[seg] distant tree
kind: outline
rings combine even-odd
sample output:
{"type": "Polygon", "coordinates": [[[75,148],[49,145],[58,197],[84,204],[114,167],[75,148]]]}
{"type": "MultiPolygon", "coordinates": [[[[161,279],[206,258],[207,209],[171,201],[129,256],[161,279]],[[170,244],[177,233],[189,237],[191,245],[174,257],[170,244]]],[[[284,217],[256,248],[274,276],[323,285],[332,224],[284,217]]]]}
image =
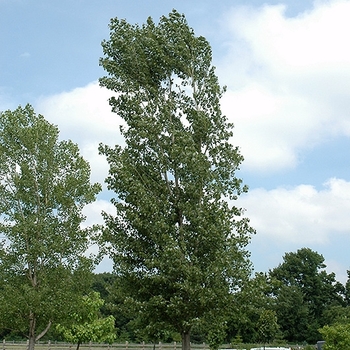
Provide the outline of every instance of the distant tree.
{"type": "Polygon", "coordinates": [[[101,273],[93,273],[92,289],[97,292],[98,292],[100,296],[105,302],[105,303],[109,301],[109,299],[110,295],[113,290],[113,287],[117,279],[116,275],[110,272],[105,272],[101,273]]]}
{"type": "Polygon", "coordinates": [[[258,342],[259,338],[256,325],[262,312],[265,310],[274,310],[275,306],[275,302],[271,295],[272,285],[271,287],[271,282],[266,274],[262,273],[256,273],[254,277],[250,279],[248,283],[246,283],[236,295],[230,308],[231,313],[227,325],[227,342],[231,342],[235,338],[242,338],[243,342],[249,343],[250,342],[258,342]]]}
{"type": "Polygon", "coordinates": [[[283,338],[291,342],[304,342],[308,337],[309,304],[304,301],[304,296],[302,290],[298,287],[294,285],[283,285],[282,283],[279,287],[275,301],[275,309],[279,325],[282,332],[283,338]]]}
{"type": "Polygon", "coordinates": [[[143,334],[141,339],[137,339],[137,333],[140,334],[140,330],[137,324],[137,318],[138,314],[133,312],[133,307],[129,307],[125,302],[125,296],[120,286],[120,281],[117,275],[112,273],[101,273],[97,274],[94,274],[92,286],[92,290],[99,292],[101,297],[105,301],[100,310],[102,315],[105,316],[113,315],[115,319],[116,332],[117,336],[117,341],[133,341],[144,340],[146,339],[143,334]]]}
{"type": "Polygon", "coordinates": [[[43,116],[35,114],[32,106],[28,105],[24,108],[20,107],[13,111],[6,111],[0,114],[0,233],[3,239],[0,251],[0,278],[1,282],[0,305],[0,328],[17,330],[27,335],[29,340],[29,350],[33,350],[35,342],[45,334],[53,323],[66,317],[74,306],[76,300],[89,286],[92,264],[91,259],[86,258],[84,254],[89,244],[89,230],[80,228],[85,218],[82,213],[83,207],[94,200],[96,195],[100,190],[100,184],[90,185],[90,168],[88,163],[80,156],[78,146],[70,141],[58,141],[59,132],[57,127],[47,122],[43,116]]]}
{"type": "Polygon", "coordinates": [[[326,325],[341,324],[345,324],[350,323],[350,306],[346,306],[346,307],[338,305],[336,305],[330,307],[325,310],[324,315],[324,322],[326,325]]]}
{"type": "Polygon", "coordinates": [[[331,306],[340,305],[344,305],[344,288],[341,283],[336,281],[334,272],[329,274],[325,271],[324,257],[308,248],[303,248],[294,253],[286,253],[283,259],[283,263],[274,269],[270,271],[270,276],[281,282],[280,288],[275,289],[277,300],[277,316],[280,323],[282,332],[288,337],[292,337],[290,329],[295,329],[294,338],[289,340],[300,340],[304,337],[305,340],[311,343],[315,342],[319,337],[318,329],[324,325],[323,315],[326,309],[331,306]],[[297,323],[296,318],[297,314],[299,320],[303,320],[303,314],[307,312],[306,322],[307,326],[306,335],[304,327],[295,327],[297,323]],[[284,302],[286,307],[282,307],[282,299],[284,302]],[[302,299],[303,306],[299,303],[302,299]],[[301,332],[296,332],[298,328],[301,332]],[[292,307],[296,304],[296,308],[292,307]]]}
{"type": "Polygon", "coordinates": [[[279,328],[278,326],[277,319],[275,311],[269,310],[263,310],[261,314],[257,323],[257,330],[259,338],[259,341],[264,343],[264,349],[266,343],[269,343],[274,340],[279,328]]]}
{"type": "Polygon", "coordinates": [[[345,301],[347,306],[350,306],[350,270],[347,270],[347,280],[345,286],[345,301]]]}
{"type": "Polygon", "coordinates": [[[221,113],[220,100],[223,91],[220,87],[214,70],[210,45],[203,37],[196,37],[185,18],[174,10],[168,17],[163,16],[157,26],[150,17],[143,26],[129,24],[124,20],[112,19],[110,25],[110,39],[102,44],[105,57],[100,62],[109,75],[100,79],[100,84],[117,93],[110,100],[111,107],[126,123],[120,130],[125,139],[125,147],[117,146],[113,148],[101,145],[100,152],[106,155],[110,168],[107,184],[117,194],[113,202],[117,209],[116,217],[105,214],[106,228],[103,239],[111,245],[110,252],[124,292],[139,310],[149,333],[155,337],[176,331],[181,334],[183,350],[189,349],[191,329],[200,323],[204,324],[214,348],[222,336],[228,309],[233,294],[250,275],[250,264],[246,247],[253,232],[246,218],[241,217],[243,210],[231,204],[246,188],[235,173],[243,159],[237,147],[232,146],[232,126],[221,113]]]}
{"type": "Polygon", "coordinates": [[[113,316],[103,317],[100,316],[100,309],[104,303],[97,292],[93,292],[88,295],[82,297],[81,302],[76,309],[77,311],[71,315],[71,319],[68,326],[63,324],[58,324],[56,327],[57,331],[62,334],[66,341],[77,344],[77,350],[79,350],[80,345],[91,341],[100,343],[105,342],[112,343],[116,337],[115,328],[115,320],[113,316]]]}

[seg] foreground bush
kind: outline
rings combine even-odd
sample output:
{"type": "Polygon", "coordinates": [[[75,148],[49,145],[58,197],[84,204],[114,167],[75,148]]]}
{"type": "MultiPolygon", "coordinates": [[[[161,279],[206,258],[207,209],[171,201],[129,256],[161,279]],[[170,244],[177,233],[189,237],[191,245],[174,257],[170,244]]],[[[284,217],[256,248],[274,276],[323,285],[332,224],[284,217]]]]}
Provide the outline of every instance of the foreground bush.
{"type": "Polygon", "coordinates": [[[319,330],[321,334],[326,342],[323,350],[350,350],[350,324],[336,324],[331,326],[325,326],[319,330]]]}

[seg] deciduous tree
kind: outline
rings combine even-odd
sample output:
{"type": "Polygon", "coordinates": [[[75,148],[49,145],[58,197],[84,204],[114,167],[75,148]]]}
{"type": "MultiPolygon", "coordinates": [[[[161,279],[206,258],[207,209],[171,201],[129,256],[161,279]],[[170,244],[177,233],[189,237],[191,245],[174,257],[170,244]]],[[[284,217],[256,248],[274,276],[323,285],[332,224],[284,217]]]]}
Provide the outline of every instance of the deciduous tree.
{"type": "Polygon", "coordinates": [[[340,305],[344,305],[344,288],[340,283],[335,280],[335,273],[328,274],[325,270],[324,257],[320,254],[308,248],[302,248],[296,252],[286,253],[282,264],[270,271],[270,277],[278,279],[281,283],[280,288],[276,288],[277,304],[277,315],[278,319],[281,324],[281,329],[290,341],[303,339],[311,343],[315,342],[319,337],[318,329],[324,325],[323,317],[326,309],[331,306],[340,305]],[[306,321],[301,316],[307,312],[306,322],[307,330],[305,334],[305,327],[296,326],[298,322],[296,318],[299,314],[301,323],[306,321]],[[294,335],[289,331],[293,329],[295,331],[293,340],[288,337],[294,335]],[[296,332],[298,328],[300,333],[296,332]]]}
{"type": "Polygon", "coordinates": [[[216,347],[226,320],[225,316],[231,297],[250,273],[250,264],[246,247],[253,231],[246,218],[242,217],[243,210],[232,203],[246,188],[235,174],[243,158],[237,147],[233,146],[232,126],[221,112],[220,101],[223,91],[220,87],[212,62],[211,47],[205,38],[196,36],[193,29],[189,27],[185,17],[174,10],[168,17],[163,16],[157,25],[150,17],[143,26],[130,24],[117,18],[112,19],[110,25],[110,38],[102,43],[104,55],[100,62],[108,74],[100,80],[100,84],[116,93],[110,100],[112,108],[126,123],[121,132],[125,139],[125,147],[119,146],[111,147],[101,145],[100,152],[106,155],[110,168],[107,184],[117,194],[113,202],[117,210],[116,217],[105,214],[106,228],[103,239],[111,245],[110,253],[115,263],[115,270],[122,279],[125,292],[142,313],[142,319],[149,327],[150,333],[162,330],[171,332],[175,330],[182,335],[183,350],[190,348],[190,333],[193,326],[204,322],[216,347]]]}
{"type": "Polygon", "coordinates": [[[265,273],[256,273],[254,277],[240,289],[240,292],[236,294],[233,303],[230,308],[231,310],[231,314],[228,321],[227,342],[230,342],[237,337],[242,339],[244,343],[256,342],[260,341],[256,326],[262,313],[267,310],[274,310],[275,306],[275,298],[271,298],[272,284],[265,273]]]}
{"type": "Polygon", "coordinates": [[[274,311],[270,310],[263,310],[260,315],[259,319],[257,323],[257,329],[259,340],[260,341],[264,343],[264,350],[265,348],[265,344],[271,342],[275,337],[278,331],[278,326],[276,314],[274,311]]]}
{"type": "Polygon", "coordinates": [[[346,350],[350,350],[350,326],[347,322],[347,324],[335,324],[331,326],[326,325],[319,330],[322,336],[325,341],[324,350],[340,350],[338,349],[346,350]]]}
{"type": "Polygon", "coordinates": [[[59,129],[45,120],[43,116],[35,114],[32,106],[28,105],[24,108],[20,107],[13,111],[6,111],[0,114],[0,230],[3,240],[0,252],[0,275],[1,281],[0,308],[0,326],[4,328],[15,329],[27,334],[29,341],[29,350],[33,350],[35,342],[43,336],[54,322],[67,316],[76,299],[84,291],[89,281],[86,277],[91,273],[92,261],[84,256],[89,243],[89,230],[80,228],[84,218],[82,210],[85,205],[93,201],[100,190],[100,185],[90,183],[90,165],[80,156],[78,146],[70,141],[58,141],[59,129]]]}
{"type": "Polygon", "coordinates": [[[82,297],[80,302],[75,309],[78,310],[71,315],[71,322],[68,322],[68,325],[60,324],[56,326],[57,331],[62,334],[66,341],[77,344],[76,350],[79,350],[80,345],[91,341],[96,342],[105,342],[112,343],[116,337],[115,328],[115,320],[113,316],[101,317],[100,310],[104,303],[103,299],[101,299],[98,292],[92,292],[82,297]]]}

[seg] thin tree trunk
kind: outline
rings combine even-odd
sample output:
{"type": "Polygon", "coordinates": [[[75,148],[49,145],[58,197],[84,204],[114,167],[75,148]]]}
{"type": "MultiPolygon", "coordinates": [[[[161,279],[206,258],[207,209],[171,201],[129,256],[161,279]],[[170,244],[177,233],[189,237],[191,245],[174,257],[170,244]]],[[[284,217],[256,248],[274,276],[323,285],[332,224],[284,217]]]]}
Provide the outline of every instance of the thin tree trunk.
{"type": "Polygon", "coordinates": [[[190,345],[190,331],[183,331],[182,334],[182,350],[190,350],[191,346],[190,345]]]}
{"type": "Polygon", "coordinates": [[[35,344],[35,336],[36,320],[35,316],[33,312],[30,312],[29,319],[29,330],[28,341],[29,339],[28,346],[28,350],[34,350],[35,344]]]}

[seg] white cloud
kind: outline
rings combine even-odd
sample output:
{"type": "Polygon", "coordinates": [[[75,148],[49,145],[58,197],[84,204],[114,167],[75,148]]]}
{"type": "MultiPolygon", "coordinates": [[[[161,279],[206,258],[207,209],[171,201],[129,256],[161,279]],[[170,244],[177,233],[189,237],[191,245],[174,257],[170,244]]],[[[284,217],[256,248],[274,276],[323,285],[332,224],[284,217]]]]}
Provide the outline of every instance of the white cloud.
{"type": "Polygon", "coordinates": [[[91,169],[91,182],[97,182],[101,184],[104,190],[106,189],[106,185],[104,181],[108,174],[109,166],[105,156],[99,154],[98,149],[99,142],[95,142],[93,143],[85,144],[80,150],[82,156],[89,162],[91,169]]]}
{"type": "MultiPolygon", "coordinates": [[[[115,215],[115,208],[113,204],[108,201],[104,200],[98,200],[84,207],[83,212],[87,218],[82,227],[90,227],[97,224],[101,225],[104,224],[104,221],[101,213],[104,212],[115,215]]],[[[113,267],[113,262],[108,256],[104,256],[104,257],[99,264],[95,269],[95,273],[108,272],[112,271],[113,267]]],[[[90,247],[86,253],[88,255],[92,254],[97,255],[99,251],[99,246],[95,244],[90,247]]]]}
{"type": "Polygon", "coordinates": [[[251,221],[252,226],[256,229],[259,236],[268,239],[272,239],[276,242],[286,242],[297,243],[301,246],[311,244],[325,244],[339,234],[350,235],[350,182],[340,179],[333,178],[324,184],[324,188],[319,191],[310,185],[300,185],[292,189],[280,188],[274,189],[269,191],[264,189],[254,189],[239,199],[239,205],[247,209],[247,214],[251,221]]]}
{"type": "Polygon", "coordinates": [[[228,91],[222,100],[223,111],[236,125],[234,142],[241,147],[246,160],[245,165],[253,170],[270,171],[296,166],[298,161],[298,152],[307,147],[313,147],[326,138],[334,137],[340,134],[350,136],[350,57],[350,50],[347,44],[350,27],[350,1],[330,1],[326,3],[316,3],[313,10],[288,19],[284,14],[285,6],[242,7],[236,8],[224,19],[231,39],[227,42],[228,53],[217,66],[222,83],[228,85],[228,91]]]}
{"type": "Polygon", "coordinates": [[[273,171],[282,168],[293,167],[297,165],[297,151],[306,145],[311,146],[317,142],[322,133],[317,122],[315,113],[319,110],[318,106],[311,103],[301,96],[289,97],[273,93],[261,85],[252,84],[238,91],[228,91],[222,100],[222,110],[235,123],[233,142],[241,147],[245,160],[244,167],[266,171],[273,171]]]}
{"type": "Polygon", "coordinates": [[[109,90],[99,87],[98,82],[93,82],[84,87],[77,88],[69,92],[65,92],[50,96],[44,96],[39,99],[36,104],[36,112],[42,114],[50,122],[58,125],[61,139],[70,139],[74,142],[79,144],[81,153],[91,166],[91,181],[103,184],[104,180],[107,176],[109,168],[105,157],[98,154],[98,146],[100,142],[112,146],[123,143],[123,139],[119,131],[119,126],[122,122],[121,118],[116,114],[111,112],[111,108],[108,103],[108,98],[113,95],[109,90]]]}
{"type": "Polygon", "coordinates": [[[264,63],[274,69],[280,70],[289,75],[291,74],[290,68],[298,69],[301,67],[313,71],[326,67],[337,70],[340,64],[348,65],[350,58],[350,52],[344,44],[350,25],[348,18],[350,3],[346,1],[328,1],[330,2],[316,4],[312,11],[303,13],[296,17],[289,18],[285,17],[285,6],[280,5],[276,6],[265,5],[259,9],[255,8],[242,8],[234,12],[230,25],[232,30],[241,38],[249,43],[252,52],[259,58],[260,64],[264,63]]]}
{"type": "Polygon", "coordinates": [[[327,273],[335,273],[336,275],[336,280],[340,282],[344,285],[346,284],[348,278],[347,273],[348,266],[341,264],[338,262],[334,260],[329,260],[325,259],[326,269],[327,273]]]}
{"type": "Polygon", "coordinates": [[[112,145],[121,142],[122,139],[119,132],[119,127],[121,120],[116,114],[111,112],[111,108],[108,103],[108,99],[114,94],[110,91],[100,87],[97,82],[93,82],[84,87],[80,87],[68,92],[65,92],[50,96],[44,96],[39,99],[36,104],[36,109],[38,113],[42,114],[51,122],[58,125],[62,138],[69,138],[83,146],[94,143],[104,142],[112,145]]]}
{"type": "Polygon", "coordinates": [[[100,199],[94,202],[89,204],[85,206],[83,210],[83,214],[87,217],[86,221],[84,223],[84,227],[89,227],[95,224],[104,224],[103,218],[101,213],[104,212],[115,215],[115,210],[116,210],[114,205],[108,201],[100,199]]]}

